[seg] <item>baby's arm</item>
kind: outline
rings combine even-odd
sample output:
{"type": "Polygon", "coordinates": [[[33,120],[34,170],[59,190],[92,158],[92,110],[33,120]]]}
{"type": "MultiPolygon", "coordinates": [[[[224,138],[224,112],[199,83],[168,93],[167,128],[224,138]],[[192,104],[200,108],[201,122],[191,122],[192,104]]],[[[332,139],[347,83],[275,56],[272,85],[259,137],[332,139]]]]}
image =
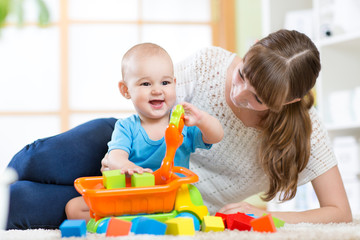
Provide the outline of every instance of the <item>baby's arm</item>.
{"type": "Polygon", "coordinates": [[[199,109],[192,104],[185,102],[179,104],[181,104],[184,108],[185,114],[184,118],[184,122],[186,126],[197,126],[200,130],[202,132],[203,138],[204,143],[209,144],[219,143],[222,139],[224,134],[222,126],[219,120],[207,113],[199,109]]]}
{"type": "Polygon", "coordinates": [[[152,171],[151,169],[147,168],[143,168],[139,166],[128,160],[129,155],[126,151],[118,149],[114,149],[109,152],[109,153],[102,161],[102,169],[105,170],[104,166],[107,166],[108,170],[119,169],[120,169],[122,174],[126,173],[130,175],[134,173],[142,173],[147,172],[151,173],[152,171]]]}

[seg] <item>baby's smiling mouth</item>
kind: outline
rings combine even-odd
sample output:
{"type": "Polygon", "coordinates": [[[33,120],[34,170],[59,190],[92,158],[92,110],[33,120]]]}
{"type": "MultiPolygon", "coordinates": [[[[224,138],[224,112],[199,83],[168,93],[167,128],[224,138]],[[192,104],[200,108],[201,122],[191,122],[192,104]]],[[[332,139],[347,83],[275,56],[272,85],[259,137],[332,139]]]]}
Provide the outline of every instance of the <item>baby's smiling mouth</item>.
{"type": "Polygon", "coordinates": [[[164,102],[164,100],[150,100],[149,102],[152,106],[157,108],[161,108],[164,102]]]}

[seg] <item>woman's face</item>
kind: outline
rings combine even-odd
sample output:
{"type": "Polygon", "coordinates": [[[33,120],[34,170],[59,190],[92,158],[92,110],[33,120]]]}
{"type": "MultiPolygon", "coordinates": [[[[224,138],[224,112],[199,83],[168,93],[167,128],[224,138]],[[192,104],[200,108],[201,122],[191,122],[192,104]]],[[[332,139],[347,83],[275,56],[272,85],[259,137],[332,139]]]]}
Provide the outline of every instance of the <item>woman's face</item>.
{"type": "Polygon", "coordinates": [[[257,111],[263,111],[269,109],[257,95],[256,91],[246,78],[244,78],[243,69],[243,62],[241,61],[235,68],[233,73],[231,90],[230,94],[230,98],[233,104],[237,107],[241,108],[245,108],[257,111]]]}

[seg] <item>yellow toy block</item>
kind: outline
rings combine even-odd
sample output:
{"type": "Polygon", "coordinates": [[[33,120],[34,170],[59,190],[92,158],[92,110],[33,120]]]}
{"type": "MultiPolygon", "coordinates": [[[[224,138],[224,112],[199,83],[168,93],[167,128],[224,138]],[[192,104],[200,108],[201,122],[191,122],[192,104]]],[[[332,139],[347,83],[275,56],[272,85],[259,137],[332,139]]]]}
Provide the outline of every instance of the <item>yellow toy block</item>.
{"type": "MultiPolygon", "coordinates": [[[[198,195],[202,201],[202,199],[200,193],[194,186],[188,184],[184,184],[179,187],[176,197],[174,210],[175,209],[179,212],[191,212],[198,216],[199,220],[203,221],[203,217],[209,215],[208,209],[207,208],[202,202],[198,204],[198,205],[193,204],[193,199],[191,199],[191,195],[189,189],[189,187],[193,187],[192,191],[197,191],[198,193],[192,195],[198,195]]],[[[194,199],[195,203],[196,202],[200,201],[198,199],[194,199]]]]}
{"type": "Polygon", "coordinates": [[[177,217],[179,218],[175,218],[165,221],[165,222],[167,225],[166,234],[169,235],[188,235],[192,236],[195,235],[195,231],[193,219],[184,217],[177,217]]]}
{"type": "Polygon", "coordinates": [[[106,189],[111,189],[122,188],[126,187],[126,179],[125,174],[121,174],[120,170],[110,170],[108,171],[103,171],[103,184],[106,189]]]}
{"type": "Polygon", "coordinates": [[[153,174],[151,173],[141,173],[143,174],[133,173],[135,174],[131,175],[131,186],[134,187],[154,186],[155,186],[155,178],[153,174]]]}
{"type": "Polygon", "coordinates": [[[213,231],[215,232],[224,231],[225,228],[224,223],[221,217],[215,216],[204,216],[204,218],[202,224],[202,231],[205,232],[213,231]]]}

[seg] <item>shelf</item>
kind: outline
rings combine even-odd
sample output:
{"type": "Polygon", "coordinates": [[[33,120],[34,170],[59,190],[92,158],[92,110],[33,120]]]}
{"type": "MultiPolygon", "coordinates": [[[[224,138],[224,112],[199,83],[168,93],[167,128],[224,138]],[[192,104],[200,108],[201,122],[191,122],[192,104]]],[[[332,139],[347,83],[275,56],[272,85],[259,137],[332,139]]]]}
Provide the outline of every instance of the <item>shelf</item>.
{"type": "Polygon", "coordinates": [[[351,41],[356,41],[360,40],[360,31],[358,32],[352,33],[348,33],[335,36],[321,39],[318,44],[320,47],[324,47],[333,46],[339,44],[345,44],[353,42],[351,41]]]}
{"type": "Polygon", "coordinates": [[[360,142],[360,123],[353,123],[351,124],[347,124],[339,125],[341,124],[334,125],[336,124],[326,125],[326,126],[329,136],[332,139],[334,139],[338,137],[348,136],[352,136],[359,140],[360,142]]]}
{"type": "Polygon", "coordinates": [[[357,128],[360,132],[360,123],[356,122],[356,123],[339,124],[326,124],[326,127],[328,131],[336,131],[353,130],[357,130],[357,128]]]}

